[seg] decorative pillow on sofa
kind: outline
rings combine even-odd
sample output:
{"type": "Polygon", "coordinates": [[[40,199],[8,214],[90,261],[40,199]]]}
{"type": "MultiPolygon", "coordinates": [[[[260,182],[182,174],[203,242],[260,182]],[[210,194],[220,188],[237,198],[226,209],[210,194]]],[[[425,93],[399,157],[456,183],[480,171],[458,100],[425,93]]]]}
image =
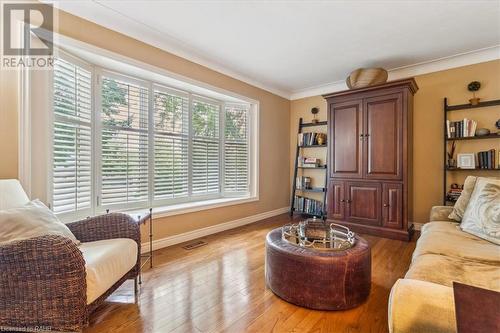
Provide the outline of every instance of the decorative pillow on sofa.
{"type": "Polygon", "coordinates": [[[22,240],[45,235],[60,235],[71,239],[75,244],[79,245],[79,241],[75,237],[68,227],[61,222],[40,200],[33,200],[22,207],[0,210],[0,244],[8,243],[14,241],[22,240]]]}
{"type": "Polygon", "coordinates": [[[477,177],[473,176],[467,176],[465,180],[463,189],[459,197],[456,202],[452,211],[448,218],[459,222],[462,220],[464,214],[475,186],[477,177]]]}
{"type": "Polygon", "coordinates": [[[472,194],[468,205],[464,214],[460,228],[464,231],[494,243],[500,246],[500,180],[478,177],[476,183],[476,185],[472,194]]]}

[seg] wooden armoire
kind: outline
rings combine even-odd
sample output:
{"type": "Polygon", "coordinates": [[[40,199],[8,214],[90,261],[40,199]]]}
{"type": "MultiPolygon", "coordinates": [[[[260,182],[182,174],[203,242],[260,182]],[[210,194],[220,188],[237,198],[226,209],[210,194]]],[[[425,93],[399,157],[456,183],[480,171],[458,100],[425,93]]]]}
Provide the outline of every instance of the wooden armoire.
{"type": "Polygon", "coordinates": [[[347,226],[356,232],[398,239],[409,240],[413,232],[413,225],[407,220],[412,213],[412,126],[413,96],[418,89],[415,79],[409,78],[374,86],[332,93],[322,96],[327,100],[329,138],[328,143],[328,170],[327,219],[331,222],[339,223],[347,226]]]}

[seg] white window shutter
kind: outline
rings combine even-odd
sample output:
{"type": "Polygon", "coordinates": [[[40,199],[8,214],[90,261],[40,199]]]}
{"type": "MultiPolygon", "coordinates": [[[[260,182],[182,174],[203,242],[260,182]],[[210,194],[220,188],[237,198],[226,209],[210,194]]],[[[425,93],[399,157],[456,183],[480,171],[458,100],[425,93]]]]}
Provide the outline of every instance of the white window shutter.
{"type": "Polygon", "coordinates": [[[143,202],[146,206],[148,198],[148,88],[137,84],[103,75],[101,85],[101,126],[102,130],[101,137],[101,184],[100,203],[103,208],[112,205],[118,205],[131,208],[130,204],[143,202]]]}
{"type": "Polygon", "coordinates": [[[53,125],[52,168],[52,208],[55,213],[77,212],[91,209],[91,189],[92,185],[91,155],[92,147],[91,124],[92,104],[91,93],[91,73],[87,70],[62,59],[58,58],[54,63],[53,92],[53,111],[54,121],[53,125]]]}
{"type": "Polygon", "coordinates": [[[187,95],[177,94],[164,89],[159,88],[154,90],[154,173],[154,200],[172,199],[186,197],[188,196],[188,147],[189,125],[189,99],[187,95]]]}
{"type": "Polygon", "coordinates": [[[249,192],[249,156],[248,133],[248,116],[249,108],[245,105],[232,105],[226,104],[224,115],[225,117],[224,126],[224,188],[226,193],[245,193],[249,192]]]}
{"type": "Polygon", "coordinates": [[[206,195],[220,192],[220,148],[219,125],[220,107],[217,103],[212,103],[194,99],[192,113],[192,129],[193,133],[192,144],[192,191],[193,195],[206,195]]]}

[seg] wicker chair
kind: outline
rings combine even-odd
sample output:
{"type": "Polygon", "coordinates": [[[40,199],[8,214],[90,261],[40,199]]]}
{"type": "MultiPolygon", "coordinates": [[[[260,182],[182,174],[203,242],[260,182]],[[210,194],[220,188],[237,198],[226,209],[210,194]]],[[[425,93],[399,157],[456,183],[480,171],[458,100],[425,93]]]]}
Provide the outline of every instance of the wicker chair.
{"type": "MultiPolygon", "coordinates": [[[[27,331],[44,329],[54,331],[80,331],[89,324],[89,315],[127,279],[134,279],[135,291],[137,287],[137,279],[140,268],[140,232],[138,223],[126,214],[112,213],[66,224],[81,243],[80,247],[67,238],[60,236],[44,236],[13,242],[0,246],[0,330],[20,330],[27,331]],[[81,250],[83,245],[91,246],[87,243],[105,240],[112,242],[119,238],[130,243],[122,238],[132,239],[137,245],[137,257],[134,266],[122,276],[117,278],[115,283],[91,302],[87,302],[87,277],[85,251],[81,250]]],[[[5,202],[9,200],[4,194],[2,201],[2,193],[5,188],[23,191],[23,195],[16,194],[23,202],[28,200],[18,181],[8,180],[9,184],[5,185],[6,180],[0,180],[0,209],[5,209],[5,202]]],[[[12,202],[6,206],[16,206],[12,202]]]]}

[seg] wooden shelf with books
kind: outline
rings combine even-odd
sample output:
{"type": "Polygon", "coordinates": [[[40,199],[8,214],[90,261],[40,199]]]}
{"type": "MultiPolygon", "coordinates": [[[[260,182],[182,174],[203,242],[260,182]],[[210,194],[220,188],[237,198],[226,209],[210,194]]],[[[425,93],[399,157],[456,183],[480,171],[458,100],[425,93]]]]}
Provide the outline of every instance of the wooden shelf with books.
{"type": "Polygon", "coordinates": [[[453,168],[445,167],[445,170],[448,171],[472,171],[500,171],[500,168],[481,168],[477,167],[472,169],[462,168],[453,168]]]}
{"type": "Polygon", "coordinates": [[[316,144],[314,145],[301,145],[298,147],[303,148],[324,148],[328,146],[325,144],[320,145],[316,144]]]}
{"type": "MultiPolygon", "coordinates": [[[[478,127],[478,121],[472,119],[476,111],[472,109],[500,106],[500,100],[484,101],[474,105],[470,104],[448,105],[448,101],[445,97],[443,109],[444,117],[444,156],[443,179],[443,204],[451,204],[455,201],[450,199],[450,193],[454,193],[454,189],[448,189],[448,172],[460,172],[462,176],[464,172],[496,172],[500,171],[500,156],[499,152],[500,148],[500,132],[493,132],[483,135],[476,135],[478,127]],[[457,142],[460,142],[468,147],[476,147],[465,154],[462,154],[462,158],[469,154],[468,159],[472,162],[469,166],[474,166],[474,168],[458,168],[454,154],[457,142]],[[467,113],[467,118],[457,121],[453,121],[448,118],[449,111],[458,111],[464,109],[467,113]],[[486,150],[478,151],[478,144],[470,145],[466,143],[477,140],[487,140],[479,146],[489,146],[486,150]],[[451,149],[449,150],[449,143],[451,143],[451,149]]],[[[498,114],[493,112],[491,122],[496,123],[498,114]]],[[[481,112],[488,112],[488,116],[490,112],[486,110],[481,112]]],[[[463,112],[458,115],[464,116],[463,112]]],[[[483,118],[483,127],[484,125],[484,116],[483,118]]],[[[464,164],[457,163],[460,166],[464,164]]]]}
{"type": "Polygon", "coordinates": [[[319,158],[313,157],[304,157],[304,151],[313,148],[327,148],[327,134],[320,132],[303,132],[304,128],[318,127],[327,125],[327,121],[320,121],[313,123],[304,123],[301,117],[299,123],[297,138],[296,152],[293,183],[291,199],[290,215],[293,219],[294,213],[306,216],[315,216],[326,220],[326,202],[327,180],[327,166],[324,162],[327,160],[326,155],[323,162],[319,158]],[[306,169],[317,170],[325,170],[324,181],[324,185],[314,187],[311,183],[314,177],[308,177],[304,176],[306,169]],[[307,193],[311,193],[313,197],[321,195],[323,200],[318,200],[303,196],[307,193]]]}
{"type": "Polygon", "coordinates": [[[465,140],[471,140],[490,139],[500,139],[500,133],[489,133],[491,134],[480,136],[461,137],[453,138],[444,137],[446,141],[465,140]]]}
{"type": "Polygon", "coordinates": [[[307,192],[313,192],[318,193],[325,192],[326,190],[326,188],[297,188],[298,191],[307,192]]]}

